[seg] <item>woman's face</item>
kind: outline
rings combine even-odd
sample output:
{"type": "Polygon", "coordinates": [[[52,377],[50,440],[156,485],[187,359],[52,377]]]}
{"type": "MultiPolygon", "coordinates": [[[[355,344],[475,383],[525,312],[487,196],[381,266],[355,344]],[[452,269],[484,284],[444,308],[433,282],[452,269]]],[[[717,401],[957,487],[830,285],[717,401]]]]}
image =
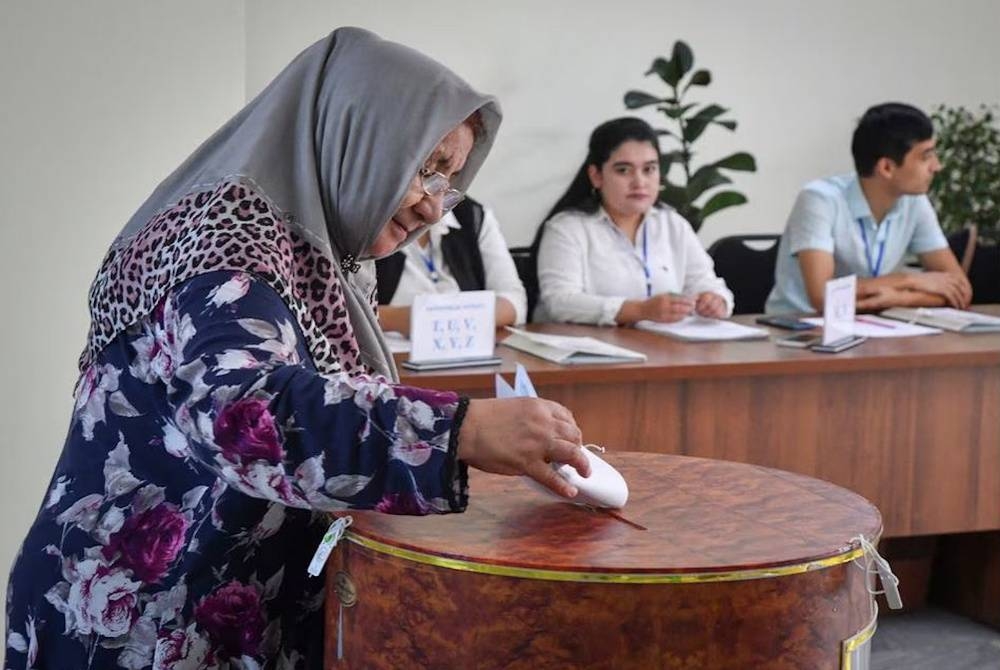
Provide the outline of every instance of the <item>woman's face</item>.
{"type": "MultiPolygon", "coordinates": [[[[395,214],[386,224],[367,251],[366,256],[372,258],[381,258],[393,253],[406,239],[413,232],[437,222],[443,216],[442,207],[442,195],[429,196],[424,193],[419,175],[415,173],[408,191],[395,214]]],[[[462,169],[474,144],[473,132],[469,126],[463,123],[450,132],[439,144],[423,166],[429,170],[439,172],[450,179],[462,169]]]]}
{"type": "Polygon", "coordinates": [[[610,155],[608,159],[599,169],[595,165],[588,166],[588,173],[592,186],[600,191],[603,206],[612,217],[619,215],[628,217],[643,216],[657,200],[660,182],[659,165],[659,155],[651,142],[628,140],[617,147],[610,155]]]}

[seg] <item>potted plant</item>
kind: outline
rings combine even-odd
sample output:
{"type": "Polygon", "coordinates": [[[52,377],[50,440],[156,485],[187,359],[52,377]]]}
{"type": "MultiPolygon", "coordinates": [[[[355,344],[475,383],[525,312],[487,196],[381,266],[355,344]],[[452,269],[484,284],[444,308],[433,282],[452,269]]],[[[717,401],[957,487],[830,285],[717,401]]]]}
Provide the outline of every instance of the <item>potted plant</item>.
{"type": "Polygon", "coordinates": [[[938,105],[931,114],[936,129],[937,151],[943,168],[935,177],[928,193],[952,248],[968,275],[973,286],[973,296],[976,303],[1000,303],[1000,176],[1000,127],[994,107],[982,105],[975,111],[959,106],[938,105]]]}
{"type": "Polygon", "coordinates": [[[734,131],[737,126],[736,121],[723,118],[729,110],[718,105],[689,102],[687,97],[693,88],[707,87],[712,81],[711,73],[705,69],[693,70],[694,62],[693,52],[685,42],[679,40],[674,43],[670,59],[657,57],[645,75],[656,74],[670,90],[664,97],[630,89],[623,97],[626,108],[634,109],[655,105],[672,127],[656,129],[660,135],[671,140],[669,149],[665,147],[661,154],[661,199],[673,207],[690,222],[695,231],[699,230],[705,219],[723,209],[746,203],[748,199],[741,193],[731,189],[711,191],[733,182],[724,171],[756,171],[755,159],[750,153],[738,152],[695,168],[693,146],[710,125],[734,131]],[[676,181],[671,178],[671,171],[681,173],[681,179],[676,181]]]}

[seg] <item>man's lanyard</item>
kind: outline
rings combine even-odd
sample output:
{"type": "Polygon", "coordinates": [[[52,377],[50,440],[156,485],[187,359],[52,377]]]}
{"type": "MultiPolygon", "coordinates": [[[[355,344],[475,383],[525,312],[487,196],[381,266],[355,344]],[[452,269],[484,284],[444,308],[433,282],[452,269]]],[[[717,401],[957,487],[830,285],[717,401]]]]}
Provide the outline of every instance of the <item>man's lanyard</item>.
{"type": "Polygon", "coordinates": [[[427,254],[425,254],[423,249],[418,246],[418,252],[427,270],[431,280],[435,285],[440,279],[440,274],[436,267],[433,256],[434,252],[433,245],[431,238],[428,236],[427,254]]]}
{"type": "Polygon", "coordinates": [[[857,219],[860,229],[869,270],[872,277],[878,277],[880,273],[884,256],[885,246],[891,220],[887,219],[884,224],[885,230],[881,241],[879,244],[877,257],[873,263],[872,256],[868,241],[863,218],[857,219]]]}

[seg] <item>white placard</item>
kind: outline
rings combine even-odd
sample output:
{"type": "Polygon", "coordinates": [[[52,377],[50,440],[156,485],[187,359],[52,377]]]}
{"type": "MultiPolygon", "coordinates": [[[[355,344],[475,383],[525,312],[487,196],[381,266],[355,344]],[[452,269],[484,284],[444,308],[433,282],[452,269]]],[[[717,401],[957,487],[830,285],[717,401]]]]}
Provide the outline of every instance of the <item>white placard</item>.
{"type": "Polygon", "coordinates": [[[854,335],[856,302],[856,291],[857,279],[855,274],[828,280],[825,285],[824,314],[822,344],[827,345],[854,335]]]}
{"type": "Polygon", "coordinates": [[[465,291],[452,294],[423,294],[415,296],[411,311],[411,342],[410,361],[421,363],[486,358],[493,357],[495,342],[495,295],[493,291],[465,291]]]}

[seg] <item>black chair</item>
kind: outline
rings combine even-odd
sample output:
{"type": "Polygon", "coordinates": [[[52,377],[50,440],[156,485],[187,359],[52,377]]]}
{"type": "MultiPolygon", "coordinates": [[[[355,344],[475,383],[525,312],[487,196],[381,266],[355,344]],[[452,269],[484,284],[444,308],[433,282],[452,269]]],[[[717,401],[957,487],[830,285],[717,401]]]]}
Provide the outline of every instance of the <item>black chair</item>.
{"type": "Polygon", "coordinates": [[[991,304],[1000,302],[1000,248],[996,245],[985,246],[978,243],[978,235],[975,227],[967,228],[948,235],[948,244],[968,277],[973,290],[972,304],[991,304]]]}
{"type": "Polygon", "coordinates": [[[723,237],[715,241],[707,250],[714,262],[716,274],[724,279],[734,296],[734,314],[754,314],[763,312],[765,303],[774,283],[774,274],[780,238],[779,234],[754,234],[723,237]]]}
{"type": "Polygon", "coordinates": [[[510,247],[509,251],[515,264],[519,277],[525,289],[527,297],[527,320],[530,322],[533,311],[537,302],[539,292],[537,274],[537,262],[531,251],[531,246],[510,247]]]}

